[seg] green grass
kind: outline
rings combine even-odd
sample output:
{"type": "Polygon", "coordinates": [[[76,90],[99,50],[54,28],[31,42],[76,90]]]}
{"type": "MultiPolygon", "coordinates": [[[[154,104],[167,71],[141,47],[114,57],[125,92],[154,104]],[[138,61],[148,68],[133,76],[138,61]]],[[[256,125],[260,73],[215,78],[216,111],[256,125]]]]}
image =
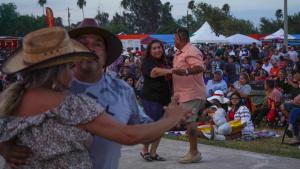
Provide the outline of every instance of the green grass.
{"type": "MultiPolygon", "coordinates": [[[[287,157],[295,158],[300,159],[300,149],[298,149],[298,146],[292,146],[285,144],[280,144],[281,142],[282,137],[277,137],[279,138],[271,138],[257,139],[254,141],[250,141],[248,142],[235,140],[217,141],[210,141],[205,139],[199,138],[198,141],[199,143],[209,145],[221,147],[229,148],[254,152],[268,154],[287,157]]],[[[182,136],[176,137],[165,136],[165,138],[186,141],[188,140],[186,136],[182,136]]],[[[281,130],[276,130],[277,133],[282,135],[283,131],[281,130]]],[[[289,139],[286,135],[285,139],[285,143],[289,141],[289,139]]]]}

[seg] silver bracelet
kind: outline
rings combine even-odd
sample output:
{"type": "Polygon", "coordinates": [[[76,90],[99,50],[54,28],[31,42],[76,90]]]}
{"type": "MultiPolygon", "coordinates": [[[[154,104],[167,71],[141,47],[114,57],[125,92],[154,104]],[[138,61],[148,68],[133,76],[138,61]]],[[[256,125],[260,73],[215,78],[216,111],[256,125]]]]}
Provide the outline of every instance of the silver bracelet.
{"type": "Polygon", "coordinates": [[[186,75],[189,75],[189,72],[187,68],[186,71],[186,75]]]}

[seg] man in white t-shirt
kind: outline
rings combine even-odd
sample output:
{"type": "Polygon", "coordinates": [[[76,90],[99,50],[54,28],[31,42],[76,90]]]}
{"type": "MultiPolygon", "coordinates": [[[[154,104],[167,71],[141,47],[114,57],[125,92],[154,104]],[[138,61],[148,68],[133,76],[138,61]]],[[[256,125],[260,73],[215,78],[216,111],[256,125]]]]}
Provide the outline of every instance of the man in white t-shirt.
{"type": "Polygon", "coordinates": [[[249,56],[249,52],[247,48],[243,47],[239,54],[240,59],[242,60],[244,58],[249,56]]]}
{"type": "Polygon", "coordinates": [[[264,58],[263,63],[263,64],[262,68],[268,72],[269,75],[270,73],[270,71],[272,68],[273,67],[271,63],[270,63],[268,58],[264,58]]]}
{"type": "Polygon", "coordinates": [[[294,49],[294,47],[290,47],[288,52],[289,56],[289,59],[293,61],[293,63],[297,63],[295,62],[299,61],[298,54],[294,49]]]}

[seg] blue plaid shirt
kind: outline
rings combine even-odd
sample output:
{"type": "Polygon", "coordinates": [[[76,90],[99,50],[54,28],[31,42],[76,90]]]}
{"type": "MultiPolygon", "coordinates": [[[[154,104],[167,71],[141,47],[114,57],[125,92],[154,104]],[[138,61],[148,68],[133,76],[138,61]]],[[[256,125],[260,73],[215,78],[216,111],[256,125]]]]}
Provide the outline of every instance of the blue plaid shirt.
{"type": "MultiPolygon", "coordinates": [[[[115,73],[104,73],[102,78],[98,81],[94,83],[87,83],[74,79],[71,86],[71,92],[76,93],[84,93],[88,96],[95,99],[101,105],[106,108],[106,112],[119,122],[126,124],[135,124],[148,123],[153,121],[141,110],[138,104],[135,96],[134,91],[127,83],[122,80],[117,78],[115,73]]],[[[117,169],[118,167],[119,159],[121,155],[121,145],[117,143],[110,141],[100,137],[95,136],[92,144],[89,150],[95,169],[117,169]]]]}

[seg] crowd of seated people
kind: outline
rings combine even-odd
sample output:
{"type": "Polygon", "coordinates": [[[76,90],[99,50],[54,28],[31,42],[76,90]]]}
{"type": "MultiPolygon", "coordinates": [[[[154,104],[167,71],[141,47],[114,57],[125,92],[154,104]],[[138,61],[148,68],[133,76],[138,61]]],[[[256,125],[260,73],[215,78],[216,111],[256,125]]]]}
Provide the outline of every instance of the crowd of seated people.
{"type": "MultiPolygon", "coordinates": [[[[199,47],[203,54],[203,60],[206,66],[205,72],[203,73],[207,91],[207,97],[213,96],[214,92],[220,90],[229,100],[226,115],[227,120],[233,120],[239,117],[249,125],[242,131],[245,133],[254,126],[258,127],[266,125],[273,127],[281,127],[289,123],[289,129],[294,135],[296,142],[300,142],[297,125],[295,125],[299,118],[299,110],[300,105],[297,101],[296,96],[300,94],[299,62],[300,62],[299,56],[293,47],[277,49],[269,46],[257,47],[255,43],[248,46],[224,46],[220,45],[214,46],[205,45],[199,47]],[[255,90],[259,90],[262,94],[261,103],[256,103],[252,96],[255,90]],[[256,89],[258,85],[260,89],[256,89]],[[236,103],[237,99],[240,102],[236,103]]],[[[143,56],[145,52],[145,48],[136,48],[134,49],[128,48],[114,63],[107,68],[107,71],[114,72],[134,89],[138,98],[142,98],[143,77],[141,72],[142,68],[143,56]]],[[[172,60],[174,57],[175,51],[173,47],[169,46],[164,50],[168,64],[172,68],[172,60]]],[[[5,77],[4,74],[1,78],[1,88],[3,88],[8,81],[14,81],[14,77],[5,77]]],[[[1,50],[0,53],[1,58],[6,58],[13,51],[1,50]]]]}
{"type": "MultiPolygon", "coordinates": [[[[289,115],[284,113],[280,106],[281,105],[294,99],[300,92],[299,79],[297,79],[297,71],[299,71],[299,58],[298,54],[293,47],[277,49],[271,46],[258,47],[256,44],[245,46],[224,46],[220,45],[214,46],[204,45],[199,47],[203,54],[203,60],[206,66],[205,72],[203,73],[207,91],[207,96],[211,97],[215,91],[219,90],[223,92],[226,97],[230,99],[229,105],[232,105],[231,99],[237,100],[238,96],[240,100],[239,106],[226,110],[228,120],[233,120],[235,116],[231,112],[238,112],[244,116],[240,118],[245,118],[247,113],[247,119],[251,120],[251,124],[256,127],[264,126],[265,123],[272,127],[281,127],[289,123],[290,119],[289,115]],[[260,102],[256,101],[252,95],[256,92],[261,92],[260,102]]],[[[144,51],[137,50],[126,50],[120,58],[108,69],[115,71],[119,77],[123,79],[131,85],[135,90],[138,97],[142,97],[141,91],[143,84],[143,76],[141,76],[141,71],[144,51]]],[[[167,62],[172,68],[172,59],[175,53],[172,46],[165,50],[167,58],[167,62]]],[[[288,109],[290,113],[292,111],[288,109]]]]}

